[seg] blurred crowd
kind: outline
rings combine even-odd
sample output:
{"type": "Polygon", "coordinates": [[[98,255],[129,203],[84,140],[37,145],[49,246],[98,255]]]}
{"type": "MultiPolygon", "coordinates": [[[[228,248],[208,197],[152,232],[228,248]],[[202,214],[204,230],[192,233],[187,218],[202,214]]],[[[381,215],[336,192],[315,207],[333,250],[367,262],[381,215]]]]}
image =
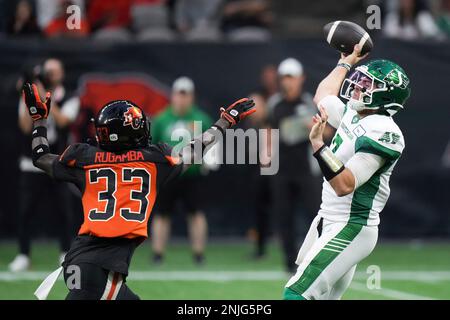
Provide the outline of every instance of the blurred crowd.
{"type": "Polygon", "coordinates": [[[325,23],[336,19],[351,20],[361,23],[368,18],[367,7],[372,4],[379,5],[382,14],[381,32],[383,36],[408,40],[427,38],[441,40],[450,37],[450,0],[369,0],[363,1],[345,0],[339,2],[339,8],[343,13],[338,15],[329,13],[330,1],[319,0],[312,3],[304,0],[292,1],[253,0],[69,0],[17,0],[4,2],[3,16],[0,21],[4,34],[16,37],[22,36],[79,38],[90,37],[96,39],[120,41],[174,41],[178,40],[207,41],[218,41],[224,39],[239,41],[265,41],[275,36],[308,36],[311,29],[318,35],[325,23]],[[313,8],[324,7],[318,12],[313,8]]]}
{"type": "Polygon", "coordinates": [[[92,37],[96,39],[127,40],[152,40],[156,41],[175,40],[181,37],[188,39],[218,40],[225,34],[231,38],[238,38],[242,37],[260,39],[267,39],[270,35],[269,29],[272,23],[272,17],[269,0],[234,0],[230,1],[218,0],[112,0],[108,1],[100,0],[19,0],[12,15],[7,18],[6,33],[19,36],[70,37],[92,37]],[[80,18],[78,28],[69,29],[66,24],[74,12],[74,5],[79,8],[80,18]]]}

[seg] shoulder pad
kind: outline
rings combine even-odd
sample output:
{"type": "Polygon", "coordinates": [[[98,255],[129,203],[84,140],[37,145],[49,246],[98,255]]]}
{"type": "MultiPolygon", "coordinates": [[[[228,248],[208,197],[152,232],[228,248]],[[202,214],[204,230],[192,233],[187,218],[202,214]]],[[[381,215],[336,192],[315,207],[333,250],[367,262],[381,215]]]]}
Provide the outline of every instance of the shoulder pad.
{"type": "Polygon", "coordinates": [[[69,145],[59,158],[59,162],[67,166],[72,167],[83,167],[87,163],[88,163],[90,158],[92,158],[95,153],[96,147],[90,145],[85,143],[77,143],[75,144],[69,145]]]}

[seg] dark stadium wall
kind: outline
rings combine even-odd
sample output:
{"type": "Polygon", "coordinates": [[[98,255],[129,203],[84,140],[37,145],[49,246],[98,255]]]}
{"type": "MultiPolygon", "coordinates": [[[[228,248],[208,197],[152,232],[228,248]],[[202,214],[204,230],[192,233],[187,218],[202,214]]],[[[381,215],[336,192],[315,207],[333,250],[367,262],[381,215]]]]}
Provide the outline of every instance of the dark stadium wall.
{"type": "MultiPolygon", "coordinates": [[[[16,81],[26,64],[39,62],[48,57],[58,57],[64,62],[66,70],[66,86],[82,94],[83,82],[93,76],[117,77],[133,75],[145,78],[145,86],[150,83],[151,90],[156,90],[159,101],[163,103],[173,80],[180,75],[190,76],[195,81],[199,105],[213,117],[217,117],[217,108],[249,93],[258,88],[261,67],[268,64],[277,64],[283,59],[290,56],[298,58],[304,65],[307,76],[306,91],[313,92],[320,81],[337,62],[338,56],[322,39],[276,41],[269,43],[227,43],[113,44],[93,42],[62,41],[54,42],[1,40],[0,45],[0,75],[2,80],[0,84],[0,108],[3,118],[0,137],[2,154],[0,166],[2,180],[0,216],[0,238],[13,237],[16,233],[18,176],[19,132],[17,128],[17,107],[19,95],[15,90],[16,81]]],[[[391,197],[381,216],[380,237],[400,238],[450,237],[450,168],[443,161],[445,152],[449,152],[450,127],[448,123],[450,116],[448,95],[450,75],[450,43],[414,43],[377,39],[370,58],[388,58],[403,66],[411,79],[412,95],[405,109],[395,117],[404,134],[406,141],[406,149],[391,179],[391,197]]],[[[229,198],[240,199],[241,189],[251,189],[248,166],[222,166],[218,172],[213,172],[206,178],[204,192],[208,199],[204,204],[210,223],[211,236],[242,236],[253,223],[254,219],[251,203],[245,199],[224,203],[221,195],[226,189],[229,198]],[[221,185],[214,180],[220,179],[221,185]]],[[[54,234],[55,226],[51,216],[56,213],[47,213],[38,221],[34,221],[36,235],[54,234]]],[[[185,225],[183,215],[175,215],[174,233],[185,234],[185,225]]],[[[310,217],[300,211],[299,229],[305,230],[310,217]]],[[[161,104],[150,107],[150,113],[160,110],[161,104]]],[[[272,213],[272,220],[276,222],[276,213],[272,213]]],[[[84,111],[93,111],[84,105],[84,111]]],[[[142,95],[143,102],[149,100],[142,95]]]]}

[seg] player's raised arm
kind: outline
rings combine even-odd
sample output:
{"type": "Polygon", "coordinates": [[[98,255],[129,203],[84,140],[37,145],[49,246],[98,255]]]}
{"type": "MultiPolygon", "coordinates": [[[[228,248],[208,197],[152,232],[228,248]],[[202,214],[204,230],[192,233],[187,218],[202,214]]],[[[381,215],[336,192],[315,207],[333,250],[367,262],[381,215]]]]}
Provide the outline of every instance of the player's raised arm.
{"type": "Polygon", "coordinates": [[[53,160],[59,156],[50,153],[49,144],[47,138],[47,118],[50,112],[51,100],[51,96],[49,92],[47,92],[46,99],[43,103],[41,100],[37,88],[35,84],[25,83],[23,87],[23,95],[29,113],[33,121],[32,138],[32,156],[33,164],[51,176],[53,176],[53,160]]]}
{"type": "Polygon", "coordinates": [[[341,53],[341,57],[336,66],[320,83],[317,88],[314,98],[314,101],[317,105],[324,98],[329,95],[338,96],[342,83],[346,77],[352,66],[356,64],[367,56],[368,54],[361,56],[359,56],[361,52],[361,47],[357,44],[351,54],[346,56],[341,53]]]}
{"type": "Polygon", "coordinates": [[[372,175],[384,165],[385,159],[375,154],[363,153],[357,153],[344,165],[340,160],[323,141],[323,133],[328,117],[324,108],[320,106],[320,115],[318,114],[313,117],[314,124],[310,134],[310,141],[312,145],[314,156],[317,160],[324,176],[339,197],[347,195],[351,193],[357,188],[369,180],[372,175]]]}
{"type": "Polygon", "coordinates": [[[180,156],[183,160],[183,172],[187,170],[197,157],[202,158],[206,151],[217,142],[216,135],[220,134],[224,135],[225,130],[237,124],[243,119],[256,111],[254,101],[247,98],[243,98],[238,100],[226,108],[220,108],[220,118],[207,130],[199,137],[192,140],[190,144],[183,148],[180,153],[180,156]],[[202,154],[195,154],[200,152],[202,154]]]}

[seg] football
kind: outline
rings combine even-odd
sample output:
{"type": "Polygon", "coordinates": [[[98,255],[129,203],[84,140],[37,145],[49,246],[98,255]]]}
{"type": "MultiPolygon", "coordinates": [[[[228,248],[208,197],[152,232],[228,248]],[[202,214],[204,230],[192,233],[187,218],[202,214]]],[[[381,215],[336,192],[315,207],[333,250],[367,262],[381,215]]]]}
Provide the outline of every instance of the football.
{"type": "Polygon", "coordinates": [[[332,47],[345,54],[351,54],[353,51],[354,45],[359,43],[362,47],[361,56],[371,51],[373,47],[373,42],[369,34],[360,26],[355,23],[348,21],[335,21],[329,23],[324,26],[324,31],[325,37],[327,41],[332,47]]]}

